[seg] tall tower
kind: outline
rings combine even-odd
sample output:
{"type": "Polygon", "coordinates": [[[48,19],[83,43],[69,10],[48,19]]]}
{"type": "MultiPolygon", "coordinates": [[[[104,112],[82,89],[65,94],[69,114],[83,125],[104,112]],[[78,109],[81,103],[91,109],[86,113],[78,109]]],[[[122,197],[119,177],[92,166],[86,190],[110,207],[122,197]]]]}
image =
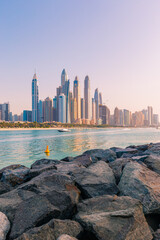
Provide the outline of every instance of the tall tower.
{"type": "Polygon", "coordinates": [[[59,122],[64,123],[66,123],[66,96],[62,93],[59,97],[59,122]]]}
{"type": "Polygon", "coordinates": [[[38,80],[36,74],[36,72],[33,77],[32,84],[32,122],[38,122],[38,109],[39,95],[38,84],[38,80]]]}
{"type": "Polygon", "coordinates": [[[99,104],[102,105],[102,93],[99,93],[99,104]]]}
{"type": "Polygon", "coordinates": [[[69,80],[68,79],[67,74],[65,70],[64,68],[61,75],[61,83],[62,89],[65,84],[65,81],[69,80]]]}
{"type": "Polygon", "coordinates": [[[98,124],[99,114],[99,96],[98,87],[95,91],[94,97],[95,101],[96,117],[96,121],[98,124]]]}
{"type": "Polygon", "coordinates": [[[90,80],[88,76],[86,76],[84,82],[84,94],[85,110],[85,119],[89,119],[90,121],[91,117],[91,106],[90,91],[90,80]]]}
{"type": "Polygon", "coordinates": [[[76,99],[77,109],[77,119],[80,119],[81,117],[81,103],[80,88],[80,84],[77,76],[76,76],[74,81],[73,92],[74,99],[76,99]]]}

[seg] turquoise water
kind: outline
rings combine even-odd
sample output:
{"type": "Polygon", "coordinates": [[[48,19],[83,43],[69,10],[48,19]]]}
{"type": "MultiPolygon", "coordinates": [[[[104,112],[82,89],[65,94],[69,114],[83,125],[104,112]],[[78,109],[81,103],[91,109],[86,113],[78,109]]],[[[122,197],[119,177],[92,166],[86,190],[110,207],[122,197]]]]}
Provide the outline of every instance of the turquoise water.
{"type": "Polygon", "coordinates": [[[0,131],[0,168],[4,167],[8,165],[17,163],[22,164],[26,166],[30,166],[34,161],[42,158],[57,159],[61,159],[67,156],[75,156],[80,154],[89,149],[100,148],[106,149],[114,146],[121,147],[125,147],[129,145],[137,144],[143,144],[153,142],[160,142],[160,130],[152,128],[146,129],[119,129],[85,129],[81,130],[77,129],[72,129],[71,132],[64,133],[60,133],[56,130],[34,130],[4,131],[0,131]],[[47,144],[51,151],[49,156],[47,157],[44,152],[47,144]]]}

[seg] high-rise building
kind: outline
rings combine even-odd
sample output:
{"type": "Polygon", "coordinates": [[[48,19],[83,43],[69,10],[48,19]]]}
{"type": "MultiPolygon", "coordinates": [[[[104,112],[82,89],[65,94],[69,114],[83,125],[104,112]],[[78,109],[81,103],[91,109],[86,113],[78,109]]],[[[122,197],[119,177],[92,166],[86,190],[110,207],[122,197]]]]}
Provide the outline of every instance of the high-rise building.
{"type": "Polygon", "coordinates": [[[66,72],[64,68],[61,75],[61,83],[63,94],[64,92],[63,86],[65,85],[65,81],[69,80],[68,79],[67,73],[66,72]]]}
{"type": "Polygon", "coordinates": [[[32,122],[32,111],[26,110],[24,110],[23,113],[23,121],[26,122],[32,122]]]}
{"type": "Polygon", "coordinates": [[[124,120],[124,126],[130,126],[130,111],[125,109],[123,110],[124,120]]]}
{"type": "Polygon", "coordinates": [[[114,125],[116,126],[120,126],[120,110],[116,107],[114,111],[114,125]]]}
{"type": "Polygon", "coordinates": [[[132,126],[136,127],[140,127],[144,126],[144,116],[142,112],[143,111],[138,111],[140,112],[136,112],[132,114],[132,126]]]}
{"type": "Polygon", "coordinates": [[[59,101],[58,99],[59,103],[59,122],[64,123],[66,123],[66,96],[62,93],[59,97],[59,101]]]}
{"type": "Polygon", "coordinates": [[[148,106],[148,124],[150,127],[153,123],[153,108],[150,106],[148,106]]]}
{"type": "Polygon", "coordinates": [[[53,97],[53,121],[57,121],[57,95],[54,99],[53,97]]]}
{"type": "Polygon", "coordinates": [[[43,117],[44,115],[43,119],[44,117],[44,122],[52,122],[53,120],[53,112],[52,99],[48,97],[43,101],[43,117]]]}
{"type": "Polygon", "coordinates": [[[153,124],[154,126],[158,126],[159,124],[159,118],[158,114],[153,114],[153,124]]]}
{"type": "Polygon", "coordinates": [[[92,124],[95,124],[96,122],[96,113],[95,100],[96,99],[92,98],[92,124]]]}
{"type": "Polygon", "coordinates": [[[42,123],[43,121],[44,123],[44,119],[43,108],[43,101],[41,100],[39,100],[38,107],[38,114],[39,112],[38,117],[38,122],[42,123]]]}
{"type": "Polygon", "coordinates": [[[85,119],[85,103],[84,98],[81,98],[81,119],[85,119]]]}
{"type": "Polygon", "coordinates": [[[95,101],[96,117],[96,122],[98,122],[99,116],[99,94],[98,87],[95,91],[94,97],[95,101]]]}
{"type": "Polygon", "coordinates": [[[2,104],[1,105],[1,120],[4,121],[9,121],[9,116],[10,108],[10,104],[8,103],[4,103],[2,104]]]}
{"type": "Polygon", "coordinates": [[[87,119],[91,120],[91,103],[90,88],[90,80],[88,76],[86,76],[84,82],[84,94],[85,110],[85,119],[87,119]]]}
{"type": "Polygon", "coordinates": [[[100,103],[99,108],[99,116],[102,121],[102,124],[106,124],[109,125],[110,117],[110,112],[109,108],[105,105],[101,105],[100,103]]]}
{"type": "Polygon", "coordinates": [[[38,120],[38,109],[39,95],[38,84],[38,80],[36,74],[36,72],[33,77],[32,84],[32,122],[37,122],[38,120]]]}
{"type": "Polygon", "coordinates": [[[77,109],[77,113],[76,120],[80,119],[81,117],[81,101],[80,88],[80,84],[77,76],[76,76],[74,81],[73,90],[73,96],[75,100],[76,98],[77,109]]]}
{"type": "Polygon", "coordinates": [[[102,104],[102,93],[99,93],[99,104],[103,105],[102,104]]]}

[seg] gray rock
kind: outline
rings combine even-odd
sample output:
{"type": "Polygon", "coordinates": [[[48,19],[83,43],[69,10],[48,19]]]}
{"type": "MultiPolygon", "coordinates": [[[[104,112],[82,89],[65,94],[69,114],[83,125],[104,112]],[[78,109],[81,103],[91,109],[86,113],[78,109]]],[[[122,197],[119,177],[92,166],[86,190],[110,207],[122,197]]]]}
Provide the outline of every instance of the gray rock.
{"type": "Polygon", "coordinates": [[[74,182],[70,176],[60,173],[56,173],[52,171],[47,171],[34,178],[30,181],[20,186],[18,189],[26,190],[35,193],[35,194],[39,194],[47,198],[51,204],[55,205],[54,206],[59,208],[61,212],[60,217],[63,218],[70,218],[74,214],[76,205],[78,203],[79,199],[80,193],[79,189],[75,186],[74,182]]]}
{"type": "Polygon", "coordinates": [[[53,219],[47,223],[39,227],[38,227],[31,229],[24,233],[19,237],[15,240],[55,240],[63,234],[67,234],[73,237],[78,237],[82,235],[83,230],[79,223],[74,221],[69,220],[65,220],[53,219]]]}
{"type": "Polygon", "coordinates": [[[36,195],[38,196],[34,197],[22,202],[16,211],[12,227],[11,229],[10,238],[13,239],[19,236],[23,233],[29,229],[40,226],[53,218],[59,217],[60,213],[59,209],[53,206],[45,197],[36,195]]]}
{"type": "Polygon", "coordinates": [[[94,150],[89,150],[83,153],[85,155],[87,155],[91,156],[93,162],[96,163],[98,161],[102,160],[106,162],[111,162],[115,160],[116,159],[116,155],[114,151],[111,149],[105,149],[107,150],[99,149],[92,149],[94,150]]]}
{"type": "Polygon", "coordinates": [[[8,192],[12,190],[12,188],[9,184],[2,182],[0,182],[0,195],[4,193],[8,192]]]}
{"type": "Polygon", "coordinates": [[[60,236],[57,240],[78,240],[78,239],[70,236],[66,234],[64,234],[60,236]]]}
{"type": "Polygon", "coordinates": [[[21,203],[25,200],[30,198],[31,197],[36,196],[36,194],[34,192],[21,190],[22,189],[17,189],[13,190],[4,194],[0,195],[0,211],[6,214],[6,215],[11,223],[12,223],[14,219],[15,213],[21,203]]]}
{"type": "Polygon", "coordinates": [[[138,200],[127,197],[108,196],[104,195],[104,196],[88,199],[79,204],[78,205],[78,213],[75,218],[83,226],[84,230],[93,234],[94,239],[103,240],[130,240],[134,239],[143,240],[150,240],[153,238],[143,213],[143,209],[141,204],[138,200]]]}
{"type": "Polygon", "coordinates": [[[144,162],[149,169],[159,174],[160,176],[160,156],[152,155],[148,156],[148,157],[144,159],[144,162]]]}
{"type": "Polygon", "coordinates": [[[122,157],[123,154],[123,158],[125,156],[125,157],[129,157],[136,153],[138,153],[138,150],[133,148],[127,148],[123,149],[118,149],[116,150],[116,154],[118,158],[122,157]],[[125,153],[126,155],[124,155],[125,153]]]}
{"type": "Polygon", "coordinates": [[[31,166],[31,169],[37,169],[38,168],[39,169],[45,167],[47,167],[47,165],[59,164],[60,161],[58,160],[44,159],[40,159],[42,160],[38,160],[34,162],[31,166]]]}
{"type": "Polygon", "coordinates": [[[92,164],[92,160],[90,156],[86,154],[87,155],[84,154],[73,158],[71,161],[73,164],[73,162],[83,166],[86,167],[90,166],[92,164]]]}
{"type": "Polygon", "coordinates": [[[141,155],[133,156],[132,159],[134,161],[141,162],[139,161],[144,162],[145,159],[148,158],[149,155],[143,154],[145,155],[141,155]]]}
{"type": "Polygon", "coordinates": [[[147,150],[143,153],[147,154],[151,154],[160,155],[160,143],[156,143],[154,144],[150,144],[150,148],[149,146],[148,150],[147,150]]]}
{"type": "Polygon", "coordinates": [[[156,213],[160,213],[160,176],[156,173],[150,170],[144,166],[139,164],[140,163],[133,162],[129,162],[131,163],[127,163],[123,171],[123,172],[119,185],[118,184],[120,191],[121,195],[130,196],[141,201],[143,205],[144,211],[145,214],[156,213]]]}
{"type": "Polygon", "coordinates": [[[57,168],[55,164],[47,164],[45,165],[41,165],[41,167],[40,168],[36,168],[30,169],[29,173],[29,177],[31,178],[35,177],[39,175],[43,172],[50,170],[53,170],[51,169],[56,170],[57,170],[57,168]]]}
{"type": "Polygon", "coordinates": [[[74,171],[81,168],[85,168],[85,167],[77,162],[61,162],[61,163],[57,165],[57,171],[64,174],[70,174],[74,171]]]}
{"type": "Polygon", "coordinates": [[[117,185],[119,182],[124,168],[127,163],[132,161],[131,159],[125,158],[119,158],[117,159],[113,162],[109,163],[109,166],[113,171],[116,181],[117,185]]]}
{"type": "Polygon", "coordinates": [[[13,165],[9,166],[0,170],[1,181],[5,183],[9,184],[13,187],[14,187],[21,184],[25,182],[29,179],[29,168],[26,167],[22,165],[13,165]]]}
{"type": "Polygon", "coordinates": [[[69,162],[73,160],[73,157],[66,157],[62,159],[59,161],[69,162]]]}
{"type": "Polygon", "coordinates": [[[0,240],[5,240],[8,232],[9,232],[10,227],[10,223],[6,215],[1,212],[0,213],[0,240]]]}
{"type": "Polygon", "coordinates": [[[108,165],[108,164],[103,161],[100,161],[90,166],[86,169],[80,169],[76,171],[73,172],[73,175],[75,179],[76,183],[78,187],[81,191],[83,198],[88,198],[92,197],[106,194],[110,194],[112,195],[117,194],[119,190],[118,189],[116,185],[115,178],[113,174],[112,170],[108,165]]]}

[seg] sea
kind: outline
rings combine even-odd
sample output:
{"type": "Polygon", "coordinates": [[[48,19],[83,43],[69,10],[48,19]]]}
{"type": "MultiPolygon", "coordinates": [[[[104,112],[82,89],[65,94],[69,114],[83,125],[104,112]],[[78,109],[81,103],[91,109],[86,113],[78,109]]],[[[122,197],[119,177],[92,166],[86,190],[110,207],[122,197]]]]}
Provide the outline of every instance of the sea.
{"type": "Polygon", "coordinates": [[[160,142],[160,129],[152,128],[105,128],[101,129],[73,129],[69,132],[64,132],[60,133],[57,129],[37,130],[6,130],[0,131],[0,169],[9,165],[14,164],[20,164],[24,165],[28,167],[35,161],[43,158],[54,159],[60,160],[61,159],[68,156],[76,156],[81,154],[85,151],[91,149],[105,149],[113,147],[126,147],[130,145],[138,145],[148,143],[160,142]],[[47,145],[49,146],[50,153],[49,157],[44,153],[47,145]]]}

